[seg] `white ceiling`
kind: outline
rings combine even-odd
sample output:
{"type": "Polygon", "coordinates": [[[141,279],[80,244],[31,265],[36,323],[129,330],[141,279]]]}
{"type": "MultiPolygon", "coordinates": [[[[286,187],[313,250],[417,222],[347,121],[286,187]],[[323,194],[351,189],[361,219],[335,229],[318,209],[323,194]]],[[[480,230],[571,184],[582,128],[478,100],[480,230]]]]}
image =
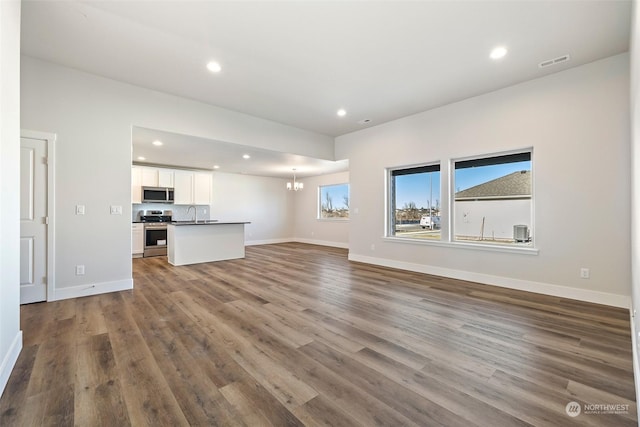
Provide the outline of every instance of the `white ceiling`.
{"type": "Polygon", "coordinates": [[[22,2],[22,50],[25,54],[144,87],[174,94],[331,136],[337,136],[627,51],[630,31],[631,1],[527,1],[523,0],[489,1],[146,1],[71,2],[27,0],[22,2]],[[569,54],[572,61],[540,70],[540,61],[569,54]],[[498,45],[505,45],[510,53],[499,61],[489,60],[489,50],[498,45]],[[215,75],[206,70],[205,64],[215,58],[224,69],[215,75]],[[340,119],[335,113],[341,107],[349,113],[340,119]],[[357,123],[370,118],[370,124],[357,123]]]}
{"type": "Polygon", "coordinates": [[[215,165],[219,166],[218,172],[234,173],[273,177],[281,177],[292,178],[295,167],[297,177],[305,177],[340,172],[348,170],[348,160],[332,161],[312,158],[298,155],[267,150],[219,141],[214,141],[198,137],[138,127],[134,127],[132,131],[132,160],[138,164],[152,164],[212,170],[215,165]],[[153,146],[155,140],[162,142],[162,146],[153,146]],[[137,160],[139,156],[145,157],[144,161],[137,160]],[[249,159],[242,158],[245,154],[250,155],[249,159]]]}

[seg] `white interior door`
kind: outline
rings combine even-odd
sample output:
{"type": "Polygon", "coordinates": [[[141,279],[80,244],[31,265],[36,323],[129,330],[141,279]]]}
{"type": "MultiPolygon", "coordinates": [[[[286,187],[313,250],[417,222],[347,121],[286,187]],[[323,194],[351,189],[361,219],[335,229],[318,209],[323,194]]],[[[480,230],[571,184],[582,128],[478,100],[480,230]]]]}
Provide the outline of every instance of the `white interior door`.
{"type": "Polygon", "coordinates": [[[46,301],[47,297],[47,187],[47,144],[45,140],[21,138],[20,175],[20,210],[21,222],[20,255],[20,268],[21,304],[46,301]]]}

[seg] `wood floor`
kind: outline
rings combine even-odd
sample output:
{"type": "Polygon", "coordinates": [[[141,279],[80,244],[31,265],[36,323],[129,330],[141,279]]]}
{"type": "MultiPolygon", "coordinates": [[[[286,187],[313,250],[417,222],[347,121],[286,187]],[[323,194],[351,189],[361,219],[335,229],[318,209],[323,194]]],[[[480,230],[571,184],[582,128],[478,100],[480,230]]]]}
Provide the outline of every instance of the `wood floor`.
{"type": "Polygon", "coordinates": [[[360,264],[347,262],[345,250],[300,244],[248,246],[246,259],[179,267],[169,266],[164,257],[133,260],[135,289],[130,291],[21,307],[24,347],[0,403],[0,426],[129,426],[270,426],[523,426],[637,426],[628,311],[619,309],[360,264]],[[628,405],[628,412],[619,415],[585,413],[588,404],[628,405]],[[573,400],[583,405],[581,415],[569,418],[564,407],[573,400]]]}

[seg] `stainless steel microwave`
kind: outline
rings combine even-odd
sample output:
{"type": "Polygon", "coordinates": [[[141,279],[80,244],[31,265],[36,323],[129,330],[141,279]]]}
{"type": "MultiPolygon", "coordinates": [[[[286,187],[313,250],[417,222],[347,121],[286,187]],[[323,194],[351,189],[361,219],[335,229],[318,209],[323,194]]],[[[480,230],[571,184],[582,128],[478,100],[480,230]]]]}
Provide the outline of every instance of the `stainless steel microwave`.
{"type": "Polygon", "coordinates": [[[166,187],[142,187],[142,203],[174,203],[174,188],[166,187]]]}

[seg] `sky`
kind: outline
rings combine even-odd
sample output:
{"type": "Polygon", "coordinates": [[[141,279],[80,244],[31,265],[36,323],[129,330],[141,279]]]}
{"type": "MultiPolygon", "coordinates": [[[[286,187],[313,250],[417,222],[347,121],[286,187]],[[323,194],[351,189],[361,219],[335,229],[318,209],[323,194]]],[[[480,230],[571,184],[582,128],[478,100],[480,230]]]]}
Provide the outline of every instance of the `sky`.
{"type": "Polygon", "coordinates": [[[410,202],[414,202],[417,208],[428,208],[430,205],[429,200],[431,195],[432,202],[431,206],[436,207],[437,203],[440,199],[440,172],[432,172],[428,173],[424,173],[395,176],[396,186],[396,208],[400,209],[410,202]]]}
{"type": "Polygon", "coordinates": [[[321,189],[321,203],[324,204],[326,200],[325,194],[328,193],[332,201],[333,209],[342,209],[347,207],[344,202],[344,195],[349,196],[349,188],[348,184],[338,184],[340,185],[322,186],[321,189]]]}
{"type": "MultiPolygon", "coordinates": [[[[429,201],[431,195],[432,206],[436,208],[438,201],[441,201],[440,193],[441,187],[440,172],[426,173],[396,176],[396,208],[401,208],[410,202],[414,202],[418,208],[427,208],[430,206],[429,201]]],[[[513,172],[524,170],[531,170],[531,162],[528,161],[462,169],[456,170],[454,178],[454,187],[458,192],[509,174],[513,172]]]]}

